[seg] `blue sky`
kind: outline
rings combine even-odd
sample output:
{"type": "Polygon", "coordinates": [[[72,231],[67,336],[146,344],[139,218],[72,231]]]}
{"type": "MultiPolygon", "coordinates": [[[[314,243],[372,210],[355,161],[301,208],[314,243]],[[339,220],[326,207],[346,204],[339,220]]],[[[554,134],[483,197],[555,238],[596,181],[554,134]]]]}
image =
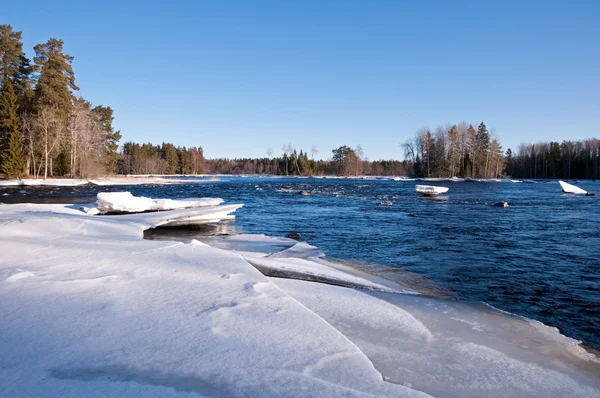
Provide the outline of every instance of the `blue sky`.
{"type": "Polygon", "coordinates": [[[115,126],[122,130],[124,140],[203,146],[207,157],[263,157],[268,147],[277,155],[285,143],[305,150],[316,144],[320,157],[328,158],[333,147],[361,144],[369,159],[402,158],[400,144],[424,125],[482,121],[497,131],[504,148],[515,147],[522,141],[575,139],[599,136],[600,114],[600,1],[362,1],[336,0],[206,1],[87,2],[29,1],[26,7],[14,1],[2,6],[0,20],[23,32],[27,55],[33,57],[33,46],[55,36],[65,41],[65,51],[75,57],[74,68],[81,95],[96,104],[110,105],[115,111],[115,126]]]}

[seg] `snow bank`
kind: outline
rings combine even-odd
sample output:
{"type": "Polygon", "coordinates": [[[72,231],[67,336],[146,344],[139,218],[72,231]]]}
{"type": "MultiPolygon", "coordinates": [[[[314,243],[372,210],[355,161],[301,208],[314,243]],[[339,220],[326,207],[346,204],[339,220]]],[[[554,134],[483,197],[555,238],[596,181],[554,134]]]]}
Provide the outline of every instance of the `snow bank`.
{"type": "Polygon", "coordinates": [[[599,362],[580,354],[547,330],[518,318],[485,307],[425,296],[350,289],[329,284],[266,277],[249,262],[265,267],[349,280],[363,284],[376,283],[357,274],[344,275],[317,257],[292,257],[315,254],[315,249],[280,238],[241,236],[218,249],[207,244],[140,239],[145,229],[160,225],[227,216],[241,205],[214,206],[115,216],[89,216],[74,206],[17,204],[0,206],[0,320],[0,390],[3,396],[133,396],[156,397],[186,396],[231,397],[348,397],[505,396],[600,397],[599,362]],[[270,251],[262,254],[254,250],[270,241],[270,251]],[[243,256],[231,250],[234,244],[244,245],[243,256]]]}
{"type": "Polygon", "coordinates": [[[91,217],[75,209],[59,205],[21,205],[0,205],[0,239],[4,253],[0,258],[0,342],[0,390],[4,396],[137,396],[154,397],[177,396],[277,397],[292,396],[335,397],[426,397],[422,392],[385,382],[365,354],[336,329],[287,294],[237,254],[207,246],[139,239],[145,225],[154,221],[142,218],[162,213],[91,217]]]}
{"type": "Polygon", "coordinates": [[[86,180],[87,179],[71,179],[67,178],[61,179],[24,179],[0,180],[0,186],[77,186],[90,184],[94,185],[103,186],[132,185],[151,185],[170,184],[193,183],[201,183],[218,181],[216,177],[202,178],[177,178],[173,176],[129,176],[125,177],[110,177],[86,180]]]}
{"type": "Polygon", "coordinates": [[[129,192],[108,192],[104,193],[98,193],[97,198],[97,208],[100,213],[121,212],[130,213],[150,211],[169,210],[210,206],[217,206],[223,202],[223,199],[217,198],[194,198],[178,200],[168,199],[152,199],[144,197],[138,197],[134,196],[129,192]]]}
{"type": "Polygon", "coordinates": [[[77,186],[89,184],[88,180],[76,179],[25,179],[19,180],[16,179],[12,180],[0,180],[0,186],[77,186]]]}

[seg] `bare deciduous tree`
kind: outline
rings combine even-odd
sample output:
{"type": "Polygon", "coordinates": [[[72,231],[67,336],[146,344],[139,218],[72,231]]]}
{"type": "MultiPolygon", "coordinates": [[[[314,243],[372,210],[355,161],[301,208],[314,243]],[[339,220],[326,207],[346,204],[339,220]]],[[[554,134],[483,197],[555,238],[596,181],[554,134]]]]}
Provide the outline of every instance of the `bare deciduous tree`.
{"type": "Polygon", "coordinates": [[[39,138],[39,144],[41,147],[41,152],[43,157],[44,171],[44,179],[47,179],[49,165],[51,165],[51,157],[55,149],[57,149],[61,140],[64,131],[61,125],[60,120],[55,110],[48,107],[40,109],[34,119],[35,130],[39,138]]]}

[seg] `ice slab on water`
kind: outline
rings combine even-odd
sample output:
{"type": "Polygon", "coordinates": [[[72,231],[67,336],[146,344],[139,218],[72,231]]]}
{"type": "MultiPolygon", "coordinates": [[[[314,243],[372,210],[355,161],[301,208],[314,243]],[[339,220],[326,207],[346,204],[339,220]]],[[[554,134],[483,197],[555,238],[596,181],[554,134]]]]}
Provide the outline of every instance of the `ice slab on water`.
{"type": "Polygon", "coordinates": [[[138,197],[134,196],[129,192],[104,192],[97,195],[97,207],[100,213],[122,212],[127,213],[132,213],[149,211],[170,210],[211,206],[217,206],[223,202],[223,199],[217,198],[195,198],[175,200],[171,199],[154,199],[143,197],[138,197]]]}
{"type": "Polygon", "coordinates": [[[136,222],[149,228],[162,227],[174,227],[199,225],[219,222],[225,220],[231,220],[235,217],[231,214],[244,205],[239,204],[230,204],[232,205],[211,206],[207,206],[195,208],[188,208],[163,212],[143,213],[139,213],[109,216],[101,216],[104,218],[117,219],[123,221],[136,222]]]}
{"type": "Polygon", "coordinates": [[[559,181],[559,183],[564,193],[579,194],[584,195],[588,192],[574,185],[561,181],[559,181]]]}
{"type": "Polygon", "coordinates": [[[347,273],[307,259],[285,257],[287,258],[267,257],[246,257],[246,260],[258,269],[264,274],[281,278],[291,278],[336,285],[364,289],[371,289],[391,292],[398,291],[380,284],[347,273]]]}
{"type": "Polygon", "coordinates": [[[297,242],[291,239],[261,235],[239,234],[235,235],[215,236],[209,236],[197,237],[198,240],[212,247],[227,250],[234,251],[241,254],[245,257],[264,257],[284,251],[294,246],[297,242]]]}

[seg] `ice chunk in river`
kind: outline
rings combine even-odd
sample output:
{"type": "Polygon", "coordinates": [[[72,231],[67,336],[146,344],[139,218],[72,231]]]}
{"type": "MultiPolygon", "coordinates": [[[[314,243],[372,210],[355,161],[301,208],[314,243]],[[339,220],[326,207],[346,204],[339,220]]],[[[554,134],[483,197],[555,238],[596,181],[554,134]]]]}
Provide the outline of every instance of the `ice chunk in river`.
{"type": "Polygon", "coordinates": [[[217,206],[223,202],[223,199],[217,198],[193,198],[177,200],[169,199],[154,199],[143,197],[138,197],[134,196],[129,192],[103,192],[97,194],[97,207],[100,213],[120,212],[127,213],[133,213],[149,211],[170,210],[211,206],[217,206]]]}
{"type": "Polygon", "coordinates": [[[567,183],[562,181],[558,181],[564,193],[579,194],[583,194],[584,196],[588,192],[576,186],[567,183]]]}
{"type": "Polygon", "coordinates": [[[425,196],[436,196],[440,194],[448,192],[449,188],[447,187],[432,186],[426,185],[416,185],[416,192],[423,194],[425,196]]]}

